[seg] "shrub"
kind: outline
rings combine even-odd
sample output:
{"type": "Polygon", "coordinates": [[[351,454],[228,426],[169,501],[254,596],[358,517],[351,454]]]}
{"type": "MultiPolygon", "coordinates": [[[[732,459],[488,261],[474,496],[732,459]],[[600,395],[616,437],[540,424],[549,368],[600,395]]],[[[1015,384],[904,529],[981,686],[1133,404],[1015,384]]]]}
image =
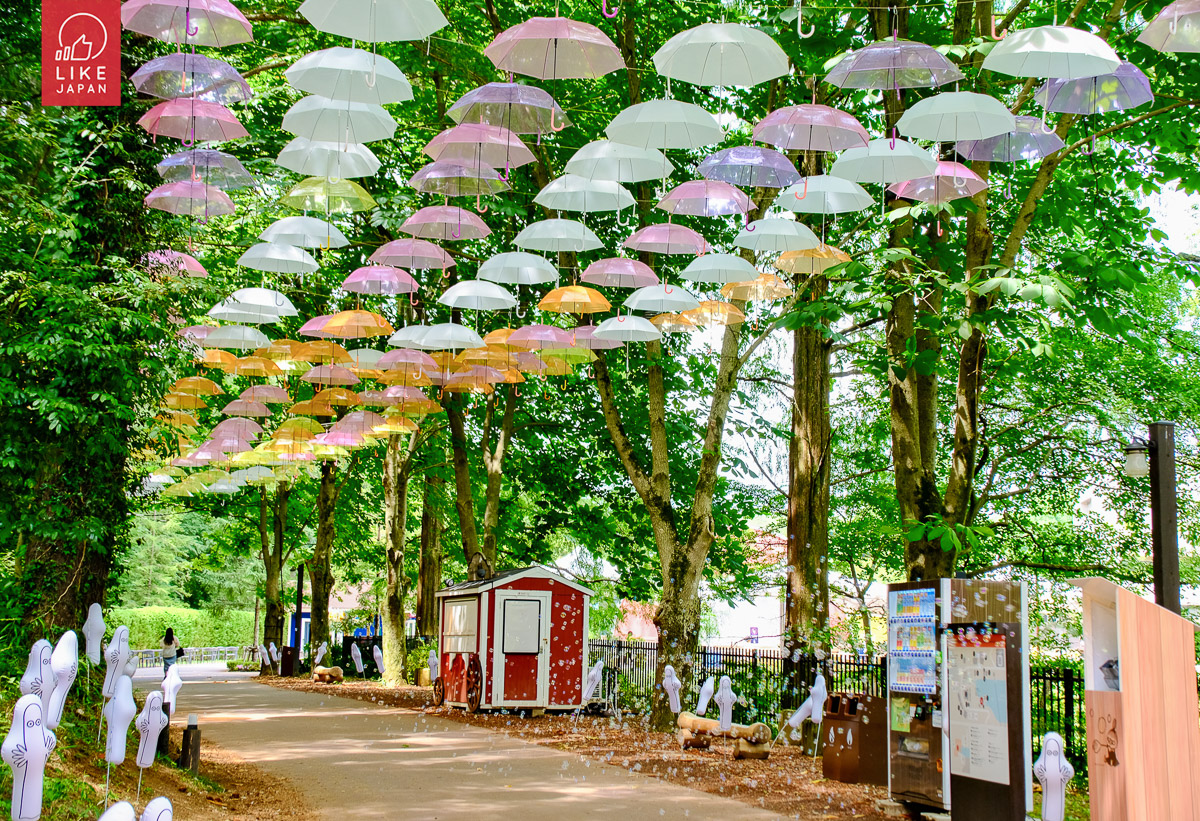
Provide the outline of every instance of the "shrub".
{"type": "Polygon", "coordinates": [[[179,642],[185,647],[228,646],[247,646],[252,643],[254,628],[254,613],[249,611],[224,611],[219,614],[210,611],[173,607],[146,607],[142,608],[113,608],[105,614],[108,638],[118,625],[127,625],[130,632],[130,648],[135,649],[157,649],[167,627],[172,627],[179,642]]]}

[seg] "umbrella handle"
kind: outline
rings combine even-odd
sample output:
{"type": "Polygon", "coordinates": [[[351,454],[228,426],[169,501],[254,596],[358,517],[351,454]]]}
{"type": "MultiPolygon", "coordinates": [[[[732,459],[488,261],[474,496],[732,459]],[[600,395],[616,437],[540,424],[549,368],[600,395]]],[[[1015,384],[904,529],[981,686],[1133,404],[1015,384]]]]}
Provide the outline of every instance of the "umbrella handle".
{"type": "Polygon", "coordinates": [[[410,306],[415,307],[420,303],[415,290],[410,293],[410,306]]]}
{"type": "Polygon", "coordinates": [[[628,227],[631,221],[629,220],[622,221],[622,213],[621,209],[617,209],[617,213],[616,220],[617,225],[621,227],[628,227]]]}
{"type": "Polygon", "coordinates": [[[798,193],[794,192],[794,195],[797,200],[802,200],[806,198],[808,189],[808,177],[806,176],[803,180],[804,186],[803,193],[798,193]]]}
{"type": "Polygon", "coordinates": [[[998,41],[1005,38],[1008,32],[1006,29],[1004,33],[997,35],[996,30],[995,17],[994,15],[990,17],[991,28],[989,34],[991,38],[998,41]]]}
{"type": "Polygon", "coordinates": [[[744,230],[748,232],[752,232],[756,230],[756,226],[750,221],[748,211],[745,217],[744,230]]]}
{"type": "Polygon", "coordinates": [[[619,13],[619,8],[614,7],[614,9],[610,12],[607,5],[607,0],[602,0],[602,13],[605,18],[615,18],[619,13]]]}
{"type": "Polygon", "coordinates": [[[936,233],[938,237],[942,237],[944,233],[941,221],[939,216],[936,223],[936,233]]]}
{"type": "Polygon", "coordinates": [[[501,180],[505,182],[509,182],[510,178],[511,168],[509,161],[506,160],[506,166],[505,171],[503,175],[499,175],[501,180]]]}
{"type": "Polygon", "coordinates": [[[462,235],[461,225],[455,227],[455,229],[451,231],[451,237],[454,239],[461,239],[462,235]]]}
{"type": "Polygon", "coordinates": [[[1048,129],[1047,124],[1045,117],[1047,112],[1044,108],[1041,117],[1040,125],[1042,132],[1046,134],[1050,134],[1055,133],[1055,129],[1052,127],[1048,129]]]}
{"type": "Polygon", "coordinates": [[[373,65],[372,71],[369,75],[364,73],[364,81],[367,87],[373,90],[376,86],[377,79],[375,66],[373,65]]]}
{"type": "Polygon", "coordinates": [[[489,211],[489,207],[481,203],[480,195],[477,194],[477,201],[476,210],[480,213],[486,213],[489,211]]]}
{"type": "Polygon", "coordinates": [[[797,0],[796,4],[797,18],[797,32],[800,38],[807,39],[812,37],[816,34],[815,24],[810,24],[809,30],[805,33],[803,26],[802,8],[803,4],[803,0],[797,0]]]}
{"type": "Polygon", "coordinates": [[[555,123],[555,119],[557,112],[556,108],[552,107],[551,111],[550,128],[556,133],[560,132],[566,128],[568,124],[556,125],[555,123]]]}
{"type": "Polygon", "coordinates": [[[668,284],[664,286],[664,294],[669,295],[673,292],[673,287],[668,284]]]}
{"type": "Polygon", "coordinates": [[[961,187],[965,185],[966,179],[960,177],[956,169],[953,179],[953,183],[955,187],[961,187]]]}
{"type": "Polygon", "coordinates": [[[1080,150],[1081,155],[1089,156],[1095,153],[1095,135],[1092,135],[1091,139],[1087,143],[1086,151],[1082,146],[1080,150]]]}
{"type": "Polygon", "coordinates": [[[190,13],[190,7],[185,10],[185,32],[188,37],[196,37],[199,33],[199,29],[198,22],[194,27],[191,20],[190,13]]]}
{"type": "Polygon", "coordinates": [[[527,312],[525,308],[521,306],[518,306],[515,312],[518,318],[524,318],[527,312]]]}
{"type": "Polygon", "coordinates": [[[897,137],[897,129],[893,127],[889,145],[890,150],[895,150],[897,137]]]}
{"type": "Polygon", "coordinates": [[[520,385],[516,383],[515,387],[514,394],[515,397],[519,397],[521,396],[520,385]]]}

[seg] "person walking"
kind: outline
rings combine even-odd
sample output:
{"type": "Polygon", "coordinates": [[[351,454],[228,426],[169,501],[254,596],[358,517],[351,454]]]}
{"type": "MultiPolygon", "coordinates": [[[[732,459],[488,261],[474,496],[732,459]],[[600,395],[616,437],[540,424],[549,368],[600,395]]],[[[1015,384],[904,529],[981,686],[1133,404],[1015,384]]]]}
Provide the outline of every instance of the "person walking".
{"type": "Polygon", "coordinates": [[[175,664],[179,658],[184,653],[182,647],[174,635],[173,628],[168,627],[165,632],[162,642],[162,653],[164,674],[164,678],[173,664],[175,664]]]}

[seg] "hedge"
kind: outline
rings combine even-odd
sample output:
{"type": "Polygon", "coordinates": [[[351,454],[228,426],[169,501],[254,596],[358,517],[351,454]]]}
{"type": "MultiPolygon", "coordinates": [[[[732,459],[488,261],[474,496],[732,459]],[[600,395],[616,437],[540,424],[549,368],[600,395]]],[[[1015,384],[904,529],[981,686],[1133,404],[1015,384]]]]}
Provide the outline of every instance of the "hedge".
{"type": "Polygon", "coordinates": [[[155,649],[161,647],[161,639],[167,627],[172,627],[179,642],[185,647],[228,646],[247,646],[252,643],[254,628],[254,612],[225,610],[221,612],[174,607],[156,607],[138,608],[112,608],[105,613],[107,637],[111,637],[113,630],[120,625],[128,626],[130,633],[130,648],[135,649],[155,649]]]}

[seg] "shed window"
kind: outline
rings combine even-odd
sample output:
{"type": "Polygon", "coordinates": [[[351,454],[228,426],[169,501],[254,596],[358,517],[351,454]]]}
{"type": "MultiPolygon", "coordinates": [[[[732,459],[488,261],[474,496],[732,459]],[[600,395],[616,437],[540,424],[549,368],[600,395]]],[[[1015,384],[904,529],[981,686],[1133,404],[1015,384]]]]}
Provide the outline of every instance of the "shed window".
{"type": "Polygon", "coordinates": [[[451,653],[472,652],[477,651],[478,599],[466,599],[446,602],[445,646],[441,651],[451,653]]]}

